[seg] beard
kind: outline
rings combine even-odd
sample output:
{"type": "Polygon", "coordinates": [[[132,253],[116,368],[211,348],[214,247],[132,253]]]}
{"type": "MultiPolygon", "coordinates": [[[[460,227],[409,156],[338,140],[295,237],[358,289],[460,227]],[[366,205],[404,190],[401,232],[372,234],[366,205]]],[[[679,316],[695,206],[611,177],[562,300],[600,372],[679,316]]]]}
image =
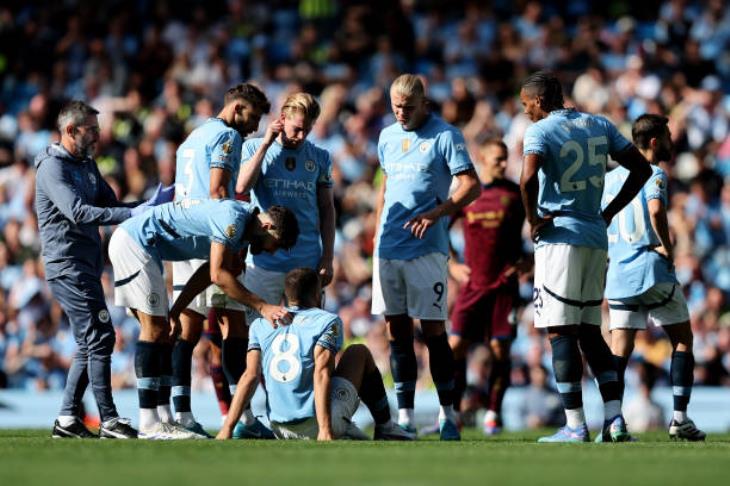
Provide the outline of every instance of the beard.
{"type": "Polygon", "coordinates": [[[672,147],[663,146],[656,149],[656,158],[661,161],[668,161],[671,159],[672,155],[672,147]]]}

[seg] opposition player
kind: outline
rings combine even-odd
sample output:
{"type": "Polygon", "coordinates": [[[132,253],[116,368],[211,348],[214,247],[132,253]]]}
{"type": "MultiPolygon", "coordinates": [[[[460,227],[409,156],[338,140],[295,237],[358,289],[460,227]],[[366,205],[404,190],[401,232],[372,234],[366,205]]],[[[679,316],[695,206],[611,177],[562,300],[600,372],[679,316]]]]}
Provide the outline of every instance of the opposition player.
{"type": "Polygon", "coordinates": [[[429,110],[422,81],[416,75],[404,74],[396,79],[390,88],[390,99],[396,122],[381,131],[378,146],[379,159],[384,176],[376,202],[376,212],[379,223],[376,239],[376,259],[374,263],[372,314],[384,314],[390,338],[392,372],[395,382],[399,413],[398,422],[404,429],[414,432],[414,400],[417,371],[413,340],[413,319],[419,319],[429,353],[430,370],[437,389],[440,403],[439,421],[441,440],[460,440],[453,407],[453,385],[454,371],[453,356],[445,331],[448,245],[447,230],[449,217],[479,196],[479,183],[466,149],[462,134],[429,110]],[[449,197],[449,189],[454,175],[458,181],[457,189],[449,197]]]}
{"type": "Polygon", "coordinates": [[[285,291],[288,307],[294,318],[291,325],[275,329],[262,319],[256,319],[251,325],[247,368],[237,387],[227,419],[217,438],[222,439],[230,438],[244,406],[249,403],[258,383],[259,374],[263,375],[267,399],[267,412],[277,438],[330,440],[340,438],[368,438],[350,420],[358,407],[361,398],[375,419],[375,440],[411,440],[415,437],[391,422],[389,407],[382,378],[367,347],[363,345],[353,345],[347,348],[335,367],[335,356],[341,348],[343,337],[342,322],[338,316],[318,308],[321,301],[320,275],[310,267],[291,270],[285,277],[285,291]]]}
{"type": "MultiPolygon", "coordinates": [[[[632,129],[633,142],[651,164],[652,176],[629,206],[625,207],[611,223],[608,229],[608,245],[609,264],[605,297],[609,304],[611,347],[618,370],[619,383],[623,394],[625,370],[633,348],[637,330],[646,329],[647,320],[663,328],[669,337],[673,347],[670,376],[674,397],[674,412],[669,428],[669,437],[694,441],[705,440],[705,433],[697,428],[692,420],[686,416],[693,383],[694,359],[692,349],[693,339],[687,304],[674,272],[673,259],[673,246],[670,238],[666,212],[668,202],[667,187],[667,176],[657,163],[670,159],[673,147],[666,117],[648,114],[639,117],[634,123],[632,129]]],[[[604,204],[609,203],[628,176],[626,169],[620,167],[607,174],[604,204]]]]}
{"type": "Polygon", "coordinates": [[[170,333],[170,322],[174,323],[173,334],[179,330],[179,315],[192,299],[213,282],[233,298],[256,309],[271,322],[288,318],[288,312],[282,307],[270,305],[241,285],[235,278],[242,269],[240,253],[250,247],[250,252],[272,251],[293,246],[298,234],[298,225],[292,213],[283,207],[272,207],[267,213],[261,213],[251,205],[232,200],[201,200],[189,199],[160,206],[143,215],[125,221],[112,235],[109,252],[115,275],[115,304],[130,308],[142,327],[136,347],[135,360],[140,408],[139,438],[152,439],[169,439],[203,437],[174,423],[161,422],[157,408],[161,371],[160,348],[167,340],[170,333]],[[162,270],[162,261],[185,261],[193,258],[210,259],[199,267],[182,290],[178,299],[168,314],[167,295],[162,270]]]}
{"type": "MultiPolygon", "coordinates": [[[[224,106],[217,116],[208,120],[193,131],[179,147],[176,154],[176,202],[192,199],[232,199],[240,164],[241,145],[244,137],[257,129],[261,116],[269,111],[270,105],[263,93],[254,85],[243,83],[230,88],[224,96],[224,106]]],[[[172,369],[163,369],[159,411],[163,420],[169,422],[169,389],[171,384],[176,420],[183,426],[198,433],[206,433],[196,421],[191,411],[190,394],[192,354],[203,330],[203,325],[208,313],[204,292],[183,311],[181,318],[181,332],[172,349],[166,345],[162,349],[164,363],[172,363],[172,369]]],[[[244,363],[246,346],[241,342],[246,339],[247,328],[242,324],[228,326],[228,316],[224,315],[220,320],[222,337],[221,352],[223,374],[232,384],[238,380],[244,363]]],[[[187,281],[204,260],[173,261],[173,283],[174,297],[178,296],[187,281]]]]}
{"type": "MultiPolygon", "coordinates": [[[[283,104],[279,118],[270,124],[263,138],[250,139],[243,143],[241,169],[236,188],[239,193],[251,193],[251,202],[264,211],[273,205],[282,205],[292,209],[300,225],[300,235],[296,245],[290,251],[248,256],[246,272],[241,277],[245,286],[271,304],[279,304],[284,296],[284,282],[287,271],[300,267],[315,269],[320,273],[324,286],[332,280],[335,230],[335,215],[331,174],[332,165],[329,153],[306,140],[320,112],[320,107],[314,97],[306,93],[298,92],[288,96],[283,104]]],[[[251,426],[252,416],[248,411],[233,435],[237,438],[250,438],[264,428],[251,426]]],[[[239,304],[215,295],[211,305],[234,310],[240,314],[245,309],[239,304]]],[[[248,315],[249,322],[258,317],[254,311],[248,315]]],[[[236,381],[231,382],[231,394],[235,393],[236,381]]]]}
{"type": "Polygon", "coordinates": [[[536,72],[523,83],[520,95],[525,114],[534,122],[527,130],[524,139],[524,159],[520,183],[523,201],[532,236],[536,243],[534,289],[535,328],[547,329],[550,338],[554,372],[568,422],[554,435],[541,438],[540,442],[580,442],[589,440],[582,402],[582,351],[598,383],[604,404],[604,425],[599,438],[608,441],[624,441],[630,439],[621,412],[621,398],[614,361],[600,330],[607,252],[606,225],[638,192],[651,173],[646,158],[604,118],[564,108],[562,89],[558,80],[548,72],[536,72]],[[608,154],[630,173],[615,199],[601,211],[601,201],[608,154]]]}
{"type": "Polygon", "coordinates": [[[501,405],[510,381],[510,347],[515,335],[515,326],[510,321],[518,296],[517,267],[524,266],[521,231],[525,218],[518,185],[505,178],[508,155],[507,146],[499,139],[490,139],[480,146],[476,166],[482,186],[479,198],[458,213],[456,217],[463,217],[463,230],[465,242],[465,264],[455,263],[450,264],[451,273],[463,284],[451,315],[451,334],[448,340],[454,352],[455,368],[454,406],[458,409],[466,386],[466,357],[470,346],[476,343],[488,344],[493,357],[489,380],[483,429],[486,434],[491,435],[501,432],[501,405]]]}

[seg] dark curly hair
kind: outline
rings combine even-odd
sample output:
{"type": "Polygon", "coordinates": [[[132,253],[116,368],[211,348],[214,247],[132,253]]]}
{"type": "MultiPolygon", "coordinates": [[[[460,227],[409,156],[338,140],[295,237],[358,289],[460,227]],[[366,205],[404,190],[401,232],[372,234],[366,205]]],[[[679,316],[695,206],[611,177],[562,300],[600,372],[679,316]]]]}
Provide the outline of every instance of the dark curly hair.
{"type": "Polygon", "coordinates": [[[275,229],[280,248],[287,250],[291,248],[296,244],[299,234],[299,225],[296,217],[293,212],[284,206],[274,205],[269,208],[266,212],[270,219],[275,229]]]}
{"type": "Polygon", "coordinates": [[[227,90],[224,97],[224,102],[226,105],[238,99],[244,100],[250,103],[254,108],[258,108],[263,113],[269,113],[271,106],[265,94],[255,85],[248,83],[241,83],[227,90]]]}
{"type": "Polygon", "coordinates": [[[522,89],[531,95],[536,96],[542,99],[543,106],[548,108],[546,111],[563,108],[564,104],[564,99],[561,84],[555,75],[547,71],[539,71],[532,74],[523,82],[522,89]]]}

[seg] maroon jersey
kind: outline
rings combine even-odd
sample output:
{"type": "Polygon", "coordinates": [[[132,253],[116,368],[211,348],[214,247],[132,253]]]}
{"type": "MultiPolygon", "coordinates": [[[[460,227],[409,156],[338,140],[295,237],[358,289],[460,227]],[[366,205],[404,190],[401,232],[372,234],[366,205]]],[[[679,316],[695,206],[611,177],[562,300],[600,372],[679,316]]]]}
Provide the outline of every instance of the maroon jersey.
{"type": "Polygon", "coordinates": [[[525,213],[521,200],[519,186],[511,181],[503,179],[482,187],[481,195],[472,203],[463,209],[460,215],[463,219],[465,246],[465,262],[471,270],[469,286],[485,290],[495,288],[506,283],[508,279],[504,275],[505,271],[516,263],[523,254],[521,232],[525,218],[525,213]]]}

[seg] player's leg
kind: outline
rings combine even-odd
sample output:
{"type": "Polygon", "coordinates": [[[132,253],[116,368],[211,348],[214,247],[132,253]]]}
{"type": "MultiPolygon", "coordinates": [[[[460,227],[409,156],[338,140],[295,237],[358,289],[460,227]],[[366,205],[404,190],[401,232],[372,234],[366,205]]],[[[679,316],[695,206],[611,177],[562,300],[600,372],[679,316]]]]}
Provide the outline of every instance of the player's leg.
{"type": "Polygon", "coordinates": [[[451,334],[448,339],[449,345],[451,347],[454,358],[454,379],[453,402],[454,409],[458,414],[461,410],[461,403],[467,384],[467,357],[469,349],[473,343],[472,341],[461,336],[462,335],[451,334]]]}
{"type": "Polygon", "coordinates": [[[620,300],[608,300],[609,312],[610,348],[612,353],[617,375],[620,396],[623,401],[625,385],[625,371],[634,348],[636,332],[645,329],[648,316],[646,309],[641,306],[641,299],[637,296],[620,300]]]}
{"type": "Polygon", "coordinates": [[[354,387],[362,400],[368,408],[374,420],[375,426],[375,440],[413,440],[415,435],[404,430],[392,422],[390,409],[381,374],[376,366],[371,354],[367,347],[361,344],[355,344],[345,349],[337,365],[334,376],[342,378],[350,382],[354,387]]]}
{"type": "Polygon", "coordinates": [[[488,435],[498,434],[502,427],[501,413],[503,400],[510,383],[511,373],[511,361],[510,357],[511,345],[516,333],[516,329],[514,325],[514,308],[516,296],[518,292],[516,281],[505,288],[494,291],[490,299],[486,299],[486,316],[491,316],[488,325],[490,339],[488,344],[493,358],[489,379],[489,388],[487,394],[487,410],[484,417],[483,426],[484,433],[488,435]]]}
{"type": "Polygon", "coordinates": [[[634,348],[635,338],[637,329],[615,328],[611,328],[610,333],[611,344],[610,347],[612,353],[617,375],[619,390],[619,395],[623,401],[625,386],[625,372],[632,352],[634,348]]]}
{"type": "Polygon", "coordinates": [[[181,331],[174,344],[172,352],[172,367],[173,371],[172,382],[172,398],[175,409],[175,421],[184,427],[197,433],[208,435],[195,419],[191,406],[192,357],[194,349],[200,338],[205,319],[200,313],[186,308],[180,316],[181,331]]]}
{"type": "Polygon", "coordinates": [[[451,314],[451,327],[448,339],[449,345],[452,350],[454,362],[454,377],[453,406],[457,414],[461,409],[461,402],[467,386],[467,358],[470,347],[473,343],[483,341],[485,334],[485,314],[486,310],[484,293],[474,289],[467,284],[460,291],[451,314]]]}
{"type": "Polygon", "coordinates": [[[228,383],[223,372],[221,354],[222,338],[220,328],[218,324],[217,313],[216,308],[211,308],[208,313],[207,328],[205,332],[210,344],[209,349],[208,363],[209,367],[209,373],[213,382],[214,387],[220,411],[224,421],[228,413],[230,406],[232,397],[231,397],[228,383]]]}
{"type": "Polygon", "coordinates": [[[583,410],[582,391],[583,362],[578,343],[582,302],[577,301],[581,298],[582,263],[574,258],[573,246],[545,244],[537,248],[535,254],[535,270],[533,300],[535,316],[535,328],[547,330],[552,350],[552,363],[557,386],[566,416],[566,426],[562,428],[554,435],[540,438],[538,442],[584,442],[590,440],[583,410]]]}
{"type": "Polygon", "coordinates": [[[417,366],[413,340],[413,322],[407,313],[406,298],[407,296],[403,273],[403,261],[376,258],[374,262],[373,283],[372,314],[384,314],[390,346],[390,365],[395,387],[398,410],[398,424],[408,432],[415,433],[414,402],[417,373],[417,366]]]}
{"type": "Polygon", "coordinates": [[[689,314],[685,298],[678,286],[667,284],[658,284],[652,290],[664,295],[665,299],[654,298],[656,305],[652,306],[649,312],[650,320],[657,325],[661,325],[669,337],[673,348],[670,371],[670,377],[673,390],[673,418],[670,424],[669,433],[671,438],[700,441],[705,439],[706,434],[695,426],[694,422],[687,416],[687,407],[690,400],[694,377],[693,335],[689,319],[689,314]]]}

